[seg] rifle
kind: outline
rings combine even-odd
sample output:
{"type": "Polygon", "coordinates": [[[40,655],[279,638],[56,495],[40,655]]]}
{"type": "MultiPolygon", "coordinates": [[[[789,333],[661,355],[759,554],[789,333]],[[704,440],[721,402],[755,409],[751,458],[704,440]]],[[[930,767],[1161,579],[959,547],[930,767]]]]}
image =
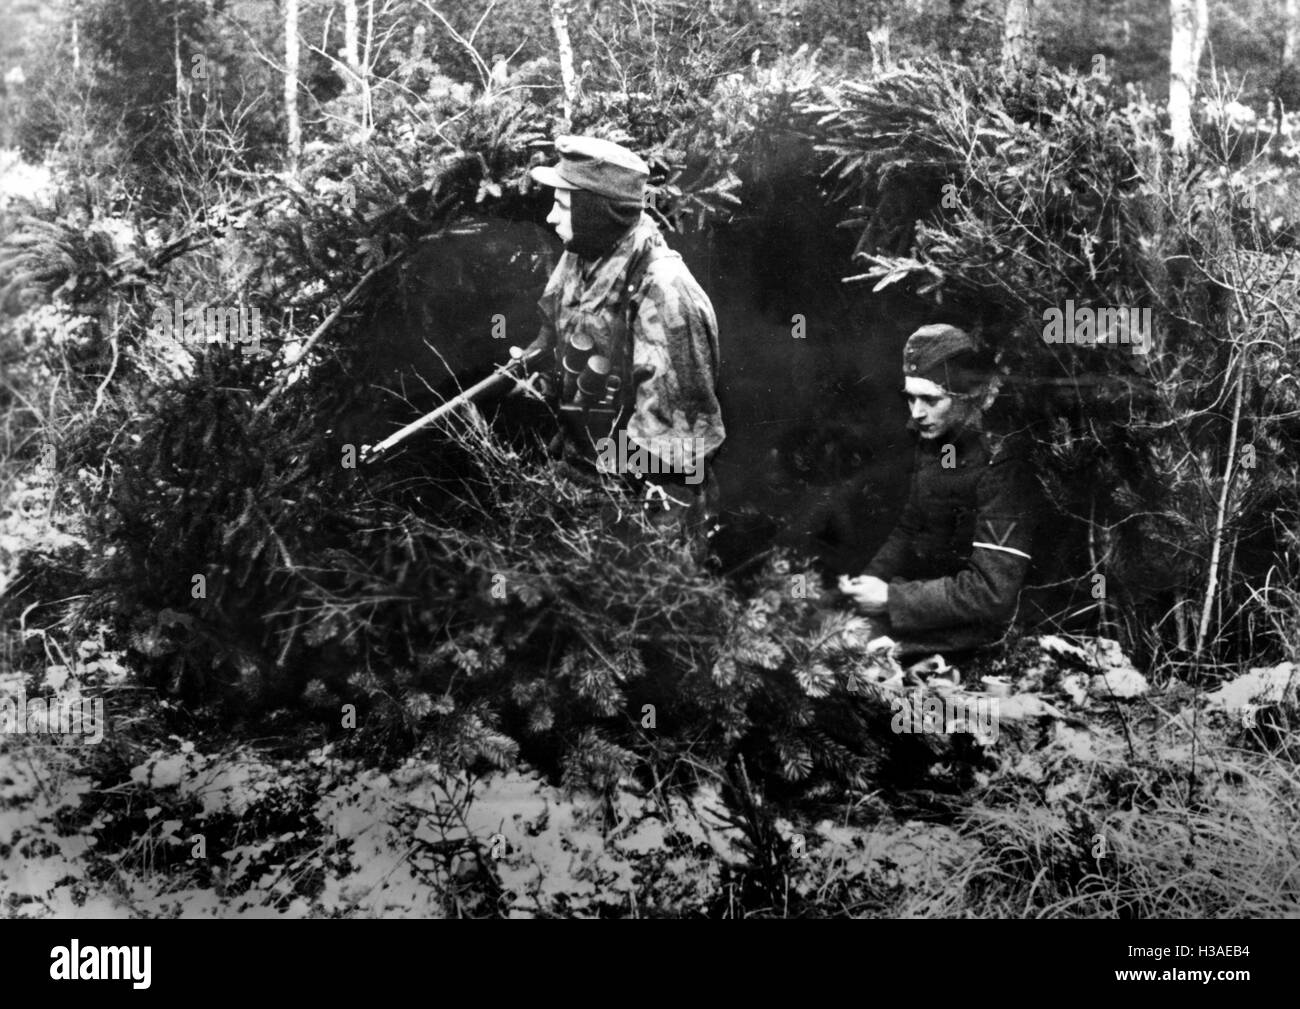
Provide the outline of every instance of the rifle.
{"type": "Polygon", "coordinates": [[[361,458],[364,463],[370,463],[402,441],[458,408],[507,383],[517,381],[517,376],[529,374],[538,371],[538,363],[552,352],[549,348],[544,347],[526,351],[518,347],[510,347],[510,362],[496,368],[493,373],[432,411],[417,419],[373,446],[363,445],[361,449],[361,458]]]}

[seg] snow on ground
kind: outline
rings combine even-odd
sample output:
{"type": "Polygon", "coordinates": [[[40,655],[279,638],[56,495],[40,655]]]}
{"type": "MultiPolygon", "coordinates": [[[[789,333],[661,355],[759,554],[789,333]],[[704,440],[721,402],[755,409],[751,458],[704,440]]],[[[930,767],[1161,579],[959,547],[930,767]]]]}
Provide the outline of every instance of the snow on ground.
{"type": "MultiPolygon", "coordinates": [[[[28,736],[0,740],[0,913],[28,917],[432,917],[499,912],[511,917],[629,915],[685,916],[716,911],[729,879],[748,862],[743,840],[716,788],[706,783],[691,796],[654,797],[623,787],[609,806],[592,796],[570,795],[524,766],[474,781],[414,757],[385,772],[340,756],[332,744],[281,760],[244,743],[205,752],[175,736],[142,753],[93,819],[84,803],[106,794],[87,774],[86,749],[28,736]],[[501,888],[495,906],[484,905],[483,865],[501,888]],[[199,837],[213,850],[193,853],[199,837]]],[[[1158,731],[1134,733],[1102,718],[1119,700],[1135,714],[1148,709],[1147,696],[1103,689],[1072,704],[1062,686],[1050,702],[1035,692],[1001,697],[1003,729],[991,754],[999,769],[976,775],[980,785],[1032,783],[1042,800],[1016,812],[1052,819],[1092,798],[1097,778],[1128,767],[1199,768],[1210,785],[1205,793],[1271,822],[1264,782],[1250,778],[1238,752],[1201,742],[1193,706],[1165,712],[1158,731]]],[[[918,894],[916,905],[895,905],[895,913],[948,913],[954,885],[981,857],[980,840],[944,824],[915,820],[879,805],[869,824],[827,819],[799,826],[778,818],[776,832],[810,871],[790,877],[793,890],[804,896],[845,884],[859,894],[918,894]]],[[[1202,699],[1205,711],[1230,713],[1241,705],[1295,701],[1295,666],[1253,669],[1202,699]]],[[[127,673],[100,638],[50,668],[45,686],[68,689],[93,676],[94,685],[122,686],[127,673]]],[[[1052,641],[1055,654],[1126,675],[1132,666],[1103,647],[1078,655],[1052,641]]],[[[1168,689],[1174,710],[1192,695],[1177,684],[1168,689]]]]}
{"type": "Polygon", "coordinates": [[[1300,678],[1296,664],[1287,662],[1271,667],[1253,667],[1245,674],[1225,683],[1217,690],[1206,695],[1206,701],[1211,710],[1220,710],[1230,714],[1239,713],[1253,706],[1297,702],[1297,691],[1300,687],[1300,678]]]}
{"type": "Polygon", "coordinates": [[[32,165],[24,161],[17,150],[0,147],[0,210],[6,209],[17,201],[29,201],[39,206],[50,206],[55,189],[52,174],[46,165],[32,165]]]}

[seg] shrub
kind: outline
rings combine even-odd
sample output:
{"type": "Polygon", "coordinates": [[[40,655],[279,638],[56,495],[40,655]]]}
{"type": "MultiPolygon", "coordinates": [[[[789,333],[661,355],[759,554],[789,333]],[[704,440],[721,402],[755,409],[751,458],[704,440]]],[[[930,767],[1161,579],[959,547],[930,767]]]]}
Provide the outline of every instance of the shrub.
{"type": "Polygon", "coordinates": [[[1184,160],[1170,156],[1158,131],[1159,116],[1144,101],[1119,99],[1107,80],[1041,68],[1021,78],[920,62],[870,80],[840,82],[803,109],[815,115],[845,192],[858,198],[859,255],[876,290],[902,284],[949,317],[971,326],[996,353],[1013,391],[1009,422],[1034,432],[1046,495],[1073,535],[1056,535],[1058,576],[1072,582],[1084,606],[1146,655],[1169,649],[1226,656],[1252,646],[1264,614],[1250,605],[1251,591],[1268,573],[1237,547],[1270,540],[1268,512],[1294,515],[1298,504],[1288,487],[1294,394],[1276,379],[1295,367],[1293,272],[1279,233],[1251,205],[1256,167],[1237,168],[1203,147],[1184,160]],[[1081,307],[1151,310],[1154,322],[1148,354],[1132,353],[1128,346],[1050,346],[1044,338],[1048,310],[1064,311],[1068,300],[1081,307]]]}

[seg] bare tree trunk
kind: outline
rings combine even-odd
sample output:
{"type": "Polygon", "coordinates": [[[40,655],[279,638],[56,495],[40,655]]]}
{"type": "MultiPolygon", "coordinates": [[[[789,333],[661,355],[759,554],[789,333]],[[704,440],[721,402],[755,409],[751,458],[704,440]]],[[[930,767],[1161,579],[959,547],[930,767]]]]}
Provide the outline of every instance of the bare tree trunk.
{"type": "Polygon", "coordinates": [[[1013,73],[1026,65],[1033,55],[1032,27],[1034,10],[1034,0],[1009,0],[1005,16],[1002,50],[1002,68],[1005,73],[1013,73]]]}
{"type": "Polygon", "coordinates": [[[1285,0],[1283,62],[1289,65],[1300,59],[1300,0],[1285,0]]]}
{"type": "Polygon", "coordinates": [[[74,72],[79,73],[81,68],[81,51],[79,37],[79,17],[74,12],[71,25],[71,43],[74,72]]]}
{"type": "MultiPolygon", "coordinates": [[[[1091,575],[1102,574],[1103,564],[1098,560],[1097,544],[1096,501],[1095,496],[1090,502],[1090,511],[1088,527],[1088,547],[1090,570],[1091,575]]],[[[1108,600],[1103,581],[1103,590],[1098,600],[1098,625],[1103,634],[1108,634],[1111,622],[1108,600]]],[[[1109,562],[1109,550],[1105,559],[1109,562]]]]}
{"type": "Polygon", "coordinates": [[[368,138],[373,126],[373,110],[369,75],[377,59],[375,43],[375,21],[374,0],[366,0],[366,23],[365,38],[360,57],[361,90],[362,102],[362,125],[368,138]]]}
{"type": "Polygon", "coordinates": [[[1207,0],[1170,0],[1171,22],[1169,115],[1174,151],[1185,152],[1192,141],[1192,100],[1195,95],[1200,52],[1204,45],[1208,27],[1207,0]]]}
{"type": "Polygon", "coordinates": [[[359,34],[358,13],[356,0],[343,0],[344,22],[344,43],[341,54],[344,65],[347,71],[345,87],[349,94],[359,93],[360,75],[359,34]]]}
{"type": "Polygon", "coordinates": [[[577,80],[574,65],[574,58],[568,23],[568,0],[550,0],[550,9],[552,25],[557,42],[564,99],[563,98],[564,119],[571,119],[574,105],[577,99],[577,80]]]}
{"type": "Polygon", "coordinates": [[[185,83],[182,63],[179,21],[179,7],[173,12],[173,51],[175,95],[174,124],[178,132],[182,129],[183,123],[182,109],[183,99],[183,91],[185,83]]]}
{"type": "Polygon", "coordinates": [[[299,68],[298,0],[285,0],[285,59],[284,96],[286,116],[288,157],[291,172],[296,175],[301,151],[301,128],[297,100],[299,68]]]}
{"type": "Polygon", "coordinates": [[[1245,366],[1243,361],[1237,372],[1227,458],[1217,508],[1206,592],[1196,638],[1196,653],[1199,657],[1204,649],[1213,607],[1217,597],[1224,531],[1230,491],[1236,475],[1235,470],[1237,442],[1241,418],[1245,380],[1245,366]]]}
{"type": "Polygon", "coordinates": [[[873,73],[880,73],[888,70],[893,66],[890,47],[891,37],[891,30],[889,24],[885,24],[868,32],[868,41],[871,53],[873,73]]]}
{"type": "Polygon", "coordinates": [[[1196,21],[1196,26],[1192,54],[1193,68],[1192,91],[1194,97],[1197,86],[1197,82],[1195,72],[1199,67],[1208,37],[1209,16],[1208,11],[1208,0],[1195,0],[1194,8],[1196,21]]]}

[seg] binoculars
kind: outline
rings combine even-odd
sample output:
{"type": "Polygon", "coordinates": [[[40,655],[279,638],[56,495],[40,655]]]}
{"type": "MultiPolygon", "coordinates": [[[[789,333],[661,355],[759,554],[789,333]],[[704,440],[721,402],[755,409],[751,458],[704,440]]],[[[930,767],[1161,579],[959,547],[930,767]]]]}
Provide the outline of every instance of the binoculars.
{"type": "Polygon", "coordinates": [[[610,374],[612,365],[608,357],[595,353],[595,343],[588,334],[578,333],[570,337],[562,357],[563,382],[562,403],[573,403],[582,408],[612,405],[621,387],[622,380],[620,376],[610,374]]]}

